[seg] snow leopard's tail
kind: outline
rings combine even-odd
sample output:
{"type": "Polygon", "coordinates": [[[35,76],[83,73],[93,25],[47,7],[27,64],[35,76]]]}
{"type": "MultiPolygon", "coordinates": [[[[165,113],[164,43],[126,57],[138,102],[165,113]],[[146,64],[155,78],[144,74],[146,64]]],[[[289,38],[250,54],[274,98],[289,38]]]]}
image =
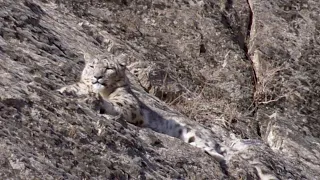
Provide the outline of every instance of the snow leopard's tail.
{"type": "Polygon", "coordinates": [[[200,134],[197,134],[196,130],[194,130],[188,127],[184,126],[182,130],[182,133],[180,137],[183,141],[203,150],[210,155],[220,162],[225,161],[225,157],[223,156],[224,150],[221,146],[212,139],[213,140],[208,140],[201,137],[200,134]]]}

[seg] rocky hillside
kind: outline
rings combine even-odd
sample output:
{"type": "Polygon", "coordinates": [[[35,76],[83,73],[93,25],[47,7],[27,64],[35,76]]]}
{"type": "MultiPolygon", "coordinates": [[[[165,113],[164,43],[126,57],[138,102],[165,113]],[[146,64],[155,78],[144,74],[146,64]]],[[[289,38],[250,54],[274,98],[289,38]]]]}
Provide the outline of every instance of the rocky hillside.
{"type": "Polygon", "coordinates": [[[320,179],[320,13],[320,2],[316,0],[269,0],[265,1],[251,0],[166,0],[0,0],[0,179],[259,179],[260,174],[270,174],[264,179],[320,179]],[[260,143],[233,157],[225,167],[205,153],[177,139],[119,121],[110,120],[102,117],[78,97],[60,95],[55,89],[78,81],[84,64],[83,52],[98,54],[110,53],[115,55],[126,54],[128,58],[128,67],[140,82],[143,89],[166,103],[162,110],[172,109],[183,114],[195,123],[199,123],[211,130],[220,142],[228,142],[232,139],[255,140],[260,143]],[[105,122],[103,132],[97,131],[101,121],[105,122]]]}

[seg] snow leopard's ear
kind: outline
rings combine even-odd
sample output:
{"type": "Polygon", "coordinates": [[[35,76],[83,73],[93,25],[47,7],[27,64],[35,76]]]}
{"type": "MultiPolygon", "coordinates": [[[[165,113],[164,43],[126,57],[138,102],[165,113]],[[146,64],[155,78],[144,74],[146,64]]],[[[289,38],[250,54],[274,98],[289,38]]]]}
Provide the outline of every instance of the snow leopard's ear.
{"type": "Polygon", "coordinates": [[[99,61],[99,58],[91,55],[91,54],[85,52],[81,52],[83,53],[83,56],[86,64],[87,63],[89,62],[92,63],[90,62],[95,63],[99,61]]]}
{"type": "Polygon", "coordinates": [[[93,61],[93,58],[89,53],[83,52],[82,51],[85,62],[88,62],[93,61]]]}
{"type": "Polygon", "coordinates": [[[118,62],[120,66],[125,68],[127,64],[128,60],[128,55],[122,53],[122,54],[119,55],[115,57],[116,61],[118,62]]]}

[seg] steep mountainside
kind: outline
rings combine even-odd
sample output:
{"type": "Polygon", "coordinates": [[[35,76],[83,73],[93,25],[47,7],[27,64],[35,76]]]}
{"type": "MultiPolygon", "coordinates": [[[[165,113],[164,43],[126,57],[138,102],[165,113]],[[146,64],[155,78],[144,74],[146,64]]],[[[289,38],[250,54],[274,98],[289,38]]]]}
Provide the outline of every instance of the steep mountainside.
{"type": "Polygon", "coordinates": [[[274,179],[320,179],[320,6],[319,0],[268,0],[264,1],[250,0],[174,0],[0,0],[0,179],[209,179],[259,179],[260,174],[271,174],[274,179]],[[101,116],[79,97],[61,95],[55,89],[78,81],[85,62],[82,52],[94,54],[110,53],[115,55],[126,54],[128,58],[128,69],[134,74],[144,90],[167,104],[159,107],[163,112],[178,111],[196,123],[201,124],[213,132],[217,141],[228,144],[233,139],[255,140],[260,143],[234,155],[226,166],[219,164],[216,160],[200,150],[174,138],[154,132],[149,129],[139,128],[120,120],[116,121],[101,116]],[[98,131],[98,122],[104,122],[103,136],[98,131]]]}

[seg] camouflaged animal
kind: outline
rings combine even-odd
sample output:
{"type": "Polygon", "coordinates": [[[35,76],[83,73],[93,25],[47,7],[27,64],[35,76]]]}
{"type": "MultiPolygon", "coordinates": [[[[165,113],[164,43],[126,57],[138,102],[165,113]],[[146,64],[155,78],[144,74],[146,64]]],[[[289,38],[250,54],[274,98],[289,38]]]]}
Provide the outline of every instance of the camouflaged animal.
{"type": "Polygon", "coordinates": [[[217,144],[207,140],[201,137],[198,132],[191,127],[183,123],[179,123],[173,119],[164,119],[141,102],[139,100],[132,92],[126,73],[126,66],[118,60],[111,56],[107,58],[92,58],[86,54],[85,56],[86,64],[81,76],[81,80],[78,83],[61,88],[58,91],[62,93],[74,93],[80,95],[92,93],[98,93],[102,99],[101,108],[106,114],[115,115],[120,115],[128,122],[141,127],[146,127],[160,133],[166,134],[170,136],[178,138],[196,147],[200,148],[220,161],[224,161],[224,156],[218,153],[217,144]]]}

